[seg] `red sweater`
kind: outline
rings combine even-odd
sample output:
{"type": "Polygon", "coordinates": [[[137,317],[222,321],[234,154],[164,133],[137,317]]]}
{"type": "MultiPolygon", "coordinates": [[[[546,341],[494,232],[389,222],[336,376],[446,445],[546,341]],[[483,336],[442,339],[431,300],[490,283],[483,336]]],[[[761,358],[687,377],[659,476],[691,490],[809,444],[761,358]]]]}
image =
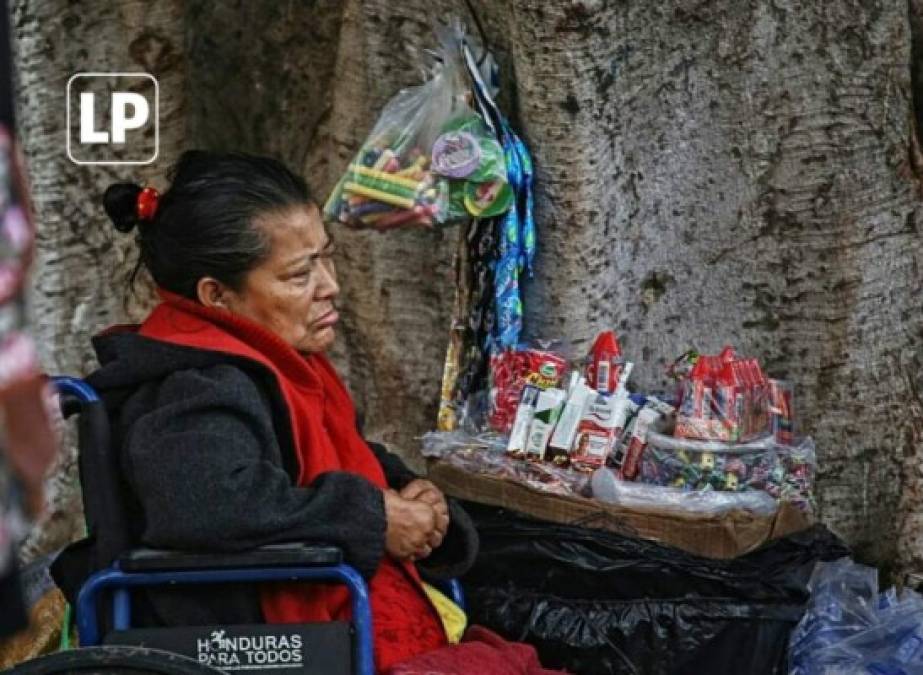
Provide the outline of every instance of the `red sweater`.
{"type": "MultiPolygon", "coordinates": [[[[141,335],[179,345],[229,353],[259,362],[274,374],[290,413],[296,457],[299,465],[298,486],[307,486],[323,472],[346,471],[362,476],[382,489],[387,488],[382,467],[357,431],[353,404],[347,390],[326,358],[320,354],[302,355],[273,333],[238,315],[212,309],[162,290],[163,302],[152,312],[139,331],[141,335]]],[[[380,670],[447,643],[439,617],[423,592],[417,570],[411,562],[400,562],[386,555],[369,584],[374,629],[376,666],[380,670]]],[[[261,594],[262,607],[267,623],[349,620],[351,612],[345,587],[329,585],[279,584],[266,587],[261,594]]]]}

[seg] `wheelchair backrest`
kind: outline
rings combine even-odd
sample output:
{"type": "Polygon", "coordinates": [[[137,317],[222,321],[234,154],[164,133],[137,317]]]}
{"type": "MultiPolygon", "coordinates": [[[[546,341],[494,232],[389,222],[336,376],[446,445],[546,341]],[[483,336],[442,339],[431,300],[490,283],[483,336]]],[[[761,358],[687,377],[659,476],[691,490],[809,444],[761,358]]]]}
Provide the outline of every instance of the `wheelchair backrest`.
{"type": "Polygon", "coordinates": [[[55,377],[54,382],[60,395],[62,412],[65,418],[78,414],[78,467],[88,535],[93,542],[92,566],[97,569],[110,565],[115,558],[130,547],[130,532],[127,513],[128,496],[121,475],[116,449],[112,447],[110,425],[105,405],[93,389],[82,380],[66,377],[55,377]]]}

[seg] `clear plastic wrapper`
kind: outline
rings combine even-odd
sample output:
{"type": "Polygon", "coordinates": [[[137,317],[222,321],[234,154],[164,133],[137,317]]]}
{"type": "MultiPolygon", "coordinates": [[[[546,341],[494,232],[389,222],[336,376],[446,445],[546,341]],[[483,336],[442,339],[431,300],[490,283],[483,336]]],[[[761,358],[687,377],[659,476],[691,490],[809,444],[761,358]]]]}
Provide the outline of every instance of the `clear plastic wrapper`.
{"type": "Polygon", "coordinates": [[[421,454],[425,457],[431,459],[441,459],[453,451],[461,449],[487,451],[505,451],[507,444],[507,436],[493,432],[485,432],[473,434],[463,430],[454,430],[452,431],[435,431],[424,434],[422,438],[422,447],[421,454]]]}
{"type": "Polygon", "coordinates": [[[832,673],[866,673],[878,675],[913,675],[923,673],[923,597],[906,589],[900,594],[894,588],[879,594],[877,570],[845,558],[833,562],[817,564],[809,585],[812,595],[805,614],[790,637],[790,674],[795,675],[826,675],[832,673]]]}
{"type": "Polygon", "coordinates": [[[647,435],[647,445],[641,463],[641,471],[637,481],[647,484],[673,487],[681,490],[743,492],[757,490],[764,491],[774,498],[794,503],[805,511],[813,511],[813,486],[816,469],[816,459],[813,441],[809,438],[800,439],[794,445],[780,445],[770,436],[746,443],[733,444],[671,437],[651,431],[647,435]]]}
{"type": "Polygon", "coordinates": [[[714,516],[734,511],[744,511],[758,515],[772,515],[777,511],[778,505],[775,499],[761,491],[744,492],[690,491],[675,488],[624,481],[617,478],[614,472],[606,467],[595,471],[591,479],[591,491],[594,498],[603,502],[633,509],[646,509],[661,512],[674,512],[714,516]]]}
{"type": "Polygon", "coordinates": [[[516,482],[548,493],[569,496],[583,496],[588,493],[589,474],[558,467],[549,463],[525,461],[510,456],[502,449],[487,450],[483,447],[469,447],[444,448],[439,456],[441,461],[470,473],[486,475],[516,482]]]}
{"type": "Polygon", "coordinates": [[[445,30],[440,36],[441,46],[429,80],[420,85],[402,90],[387,103],[370,134],[348,167],[324,207],[324,217],[358,228],[390,229],[400,227],[431,227],[437,224],[472,217],[491,217],[503,214],[513,205],[514,193],[507,179],[506,162],[502,146],[481,117],[471,106],[472,96],[470,83],[462,58],[461,36],[457,31],[445,30]]]}

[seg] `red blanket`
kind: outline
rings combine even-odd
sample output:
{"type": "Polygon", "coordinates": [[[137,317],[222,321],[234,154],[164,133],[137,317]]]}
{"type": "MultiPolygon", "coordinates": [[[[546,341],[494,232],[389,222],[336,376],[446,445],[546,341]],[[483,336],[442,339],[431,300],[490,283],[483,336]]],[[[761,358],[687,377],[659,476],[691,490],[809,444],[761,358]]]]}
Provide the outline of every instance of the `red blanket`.
{"type": "MultiPolygon", "coordinates": [[[[269,331],[240,316],[209,308],[161,290],[164,302],[156,308],[141,327],[142,335],[176,344],[234,354],[262,363],[275,375],[290,413],[296,455],[300,466],[298,486],[307,486],[320,474],[330,471],[346,471],[361,475],[382,489],[387,487],[382,468],[356,429],[355,412],[350,396],[328,360],[321,354],[302,355],[269,331]]],[[[445,634],[438,616],[422,590],[417,570],[411,562],[399,562],[386,555],[369,584],[373,621],[376,666],[380,670],[446,644],[445,634]]],[[[266,587],[260,595],[266,622],[275,623],[348,620],[351,615],[347,591],[341,586],[331,585],[280,584],[266,587]]]]}
{"type": "Polygon", "coordinates": [[[461,644],[448,646],[417,656],[388,670],[387,675],[470,675],[475,672],[479,675],[552,675],[565,672],[547,670],[541,666],[534,648],[526,644],[508,642],[488,629],[478,626],[473,626],[466,633],[461,644]]]}

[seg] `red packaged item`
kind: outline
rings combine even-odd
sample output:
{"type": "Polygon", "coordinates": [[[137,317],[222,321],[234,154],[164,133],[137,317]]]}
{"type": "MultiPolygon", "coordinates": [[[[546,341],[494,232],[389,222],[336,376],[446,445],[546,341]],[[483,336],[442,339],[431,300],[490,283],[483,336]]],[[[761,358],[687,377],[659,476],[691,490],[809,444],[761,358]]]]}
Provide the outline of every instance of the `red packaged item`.
{"type": "Polygon", "coordinates": [[[586,410],[578,428],[575,445],[571,453],[572,464],[579,469],[593,469],[603,466],[614,445],[619,439],[624,429],[632,405],[627,395],[609,396],[595,395],[586,410]]]}
{"type": "Polygon", "coordinates": [[[794,436],[793,386],[791,382],[771,379],[768,381],[769,395],[769,404],[768,408],[770,419],[770,430],[774,434],[776,442],[782,445],[792,445],[794,436]]]}
{"type": "Polygon", "coordinates": [[[722,364],[730,363],[737,360],[736,352],[733,346],[726,345],[718,355],[718,361],[722,364]]]}
{"type": "Polygon", "coordinates": [[[638,413],[631,428],[631,433],[621,457],[621,461],[617,463],[617,476],[622,480],[633,481],[639,475],[642,457],[647,446],[648,433],[662,425],[666,418],[675,415],[675,409],[670,405],[654,397],[648,397],[647,401],[638,413]]]}
{"type": "Polygon", "coordinates": [[[769,414],[770,392],[769,381],[759,364],[758,359],[748,359],[748,372],[751,384],[749,403],[748,418],[742,432],[742,437],[750,437],[767,431],[769,426],[769,414]]]}
{"type": "Polygon", "coordinates": [[[676,426],[675,435],[681,437],[723,441],[735,441],[746,440],[766,431],[768,426],[767,406],[768,394],[768,383],[757,360],[737,358],[732,348],[726,347],[718,356],[700,356],[684,385],[684,391],[676,426]]]}
{"type": "Polygon", "coordinates": [[[642,454],[647,444],[647,434],[652,424],[660,418],[660,414],[655,409],[645,407],[638,413],[631,436],[627,444],[622,464],[618,472],[618,477],[623,480],[634,481],[639,472],[642,454]]]}
{"type": "Polygon", "coordinates": [[[490,363],[490,401],[488,415],[488,426],[499,433],[509,433],[513,425],[523,389],[526,384],[531,384],[542,390],[557,386],[563,377],[567,367],[566,359],[556,353],[535,349],[504,350],[491,356],[490,363]]]}
{"type": "Polygon", "coordinates": [[[601,394],[611,394],[615,392],[622,368],[622,357],[619,343],[614,331],[603,331],[597,336],[590,351],[586,373],[587,385],[601,394]]]}

